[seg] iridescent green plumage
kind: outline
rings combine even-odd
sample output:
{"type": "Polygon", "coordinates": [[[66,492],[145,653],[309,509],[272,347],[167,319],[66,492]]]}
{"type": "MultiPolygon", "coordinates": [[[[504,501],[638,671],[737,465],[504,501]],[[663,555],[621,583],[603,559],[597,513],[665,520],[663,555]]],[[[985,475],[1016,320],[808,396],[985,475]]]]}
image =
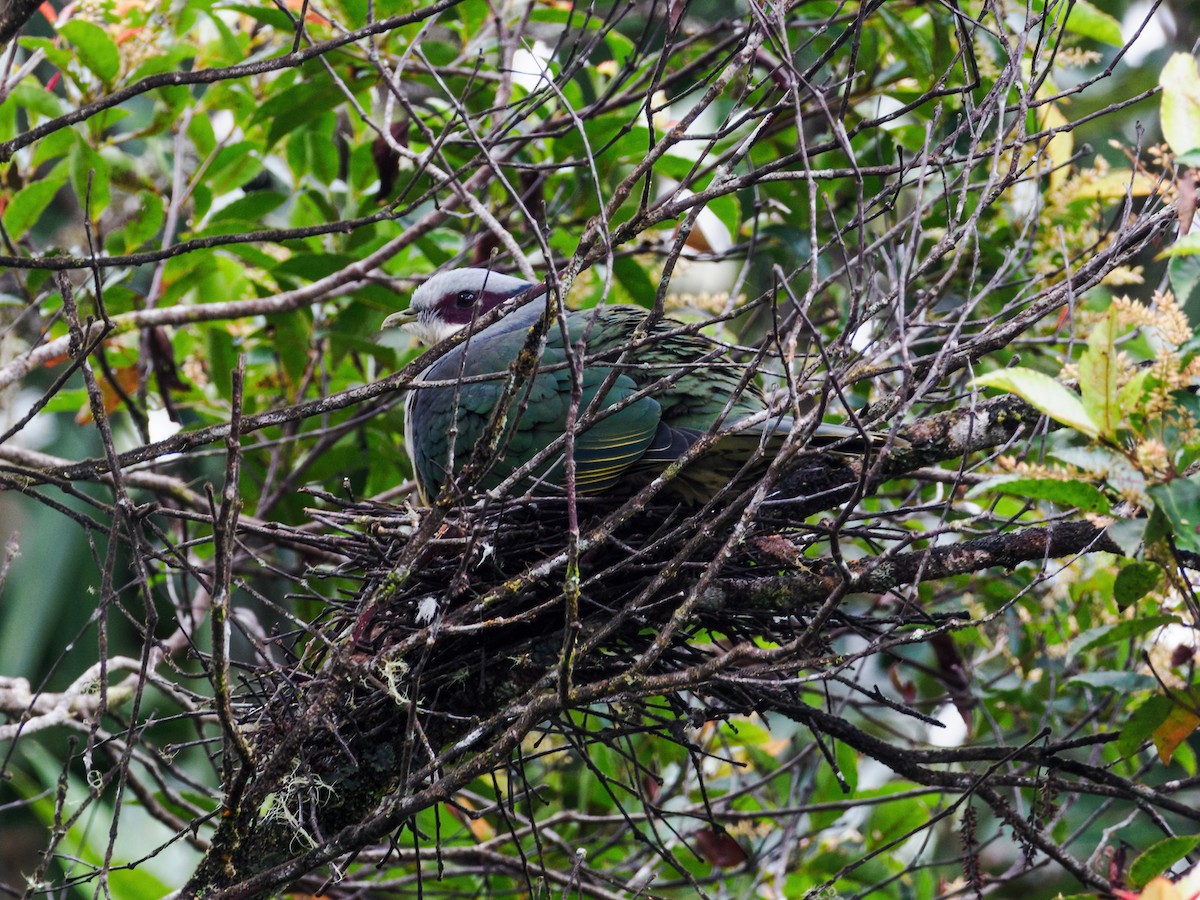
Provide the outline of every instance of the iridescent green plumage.
{"type": "MultiPolygon", "coordinates": [[[[629,493],[653,479],[705,434],[732,427],[753,415],[761,420],[738,434],[724,435],[670,481],[667,490],[690,502],[703,501],[734,479],[749,460],[782,443],[793,424],[789,418],[767,418],[765,400],[742,366],[729,359],[720,343],[686,331],[680,323],[664,318],[647,327],[645,309],[615,305],[566,314],[569,345],[583,349],[582,395],[577,418],[594,417],[596,421],[579,430],[574,440],[575,484],[579,494],[629,493]]],[[[472,335],[424,371],[407,401],[406,438],[420,489],[426,501],[436,496],[451,473],[458,474],[485,437],[513,366],[545,310],[545,301],[539,298],[472,335]]],[[[571,378],[561,328],[554,321],[547,330],[538,371],[516,385],[501,427],[495,428],[496,445],[475,484],[481,490],[497,489],[541,453],[546,457],[510,486],[508,493],[562,494],[565,488],[564,436],[571,404],[571,378]]],[[[402,319],[433,342],[468,321],[475,301],[485,310],[531,287],[524,282],[474,268],[437,275],[416,292],[410,312],[391,317],[386,325],[402,319]]],[[[844,438],[857,433],[835,426],[821,426],[824,440],[844,438]]]]}

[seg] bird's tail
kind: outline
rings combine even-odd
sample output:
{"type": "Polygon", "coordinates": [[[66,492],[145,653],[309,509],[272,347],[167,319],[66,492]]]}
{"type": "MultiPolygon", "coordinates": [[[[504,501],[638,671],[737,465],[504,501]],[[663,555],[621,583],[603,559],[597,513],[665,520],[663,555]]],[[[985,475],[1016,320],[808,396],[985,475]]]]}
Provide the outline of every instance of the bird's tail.
{"type": "MultiPolygon", "coordinates": [[[[734,481],[741,482],[761,475],[797,425],[792,418],[777,418],[738,430],[721,434],[673,478],[670,490],[692,502],[703,502],[734,481]]],[[[822,423],[813,431],[806,448],[851,457],[862,457],[882,448],[889,436],[844,425],[822,423]]],[[[706,435],[702,431],[660,423],[655,438],[639,462],[639,469],[660,471],[686,453],[706,435]]]]}

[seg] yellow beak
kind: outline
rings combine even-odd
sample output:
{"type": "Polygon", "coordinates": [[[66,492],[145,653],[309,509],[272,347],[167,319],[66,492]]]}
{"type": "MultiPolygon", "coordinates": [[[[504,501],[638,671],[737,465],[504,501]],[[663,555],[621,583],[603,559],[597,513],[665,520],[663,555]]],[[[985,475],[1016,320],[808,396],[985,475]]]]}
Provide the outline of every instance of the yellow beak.
{"type": "Polygon", "coordinates": [[[402,327],[415,323],[418,319],[418,312],[410,308],[389,315],[381,324],[380,330],[402,327]]]}

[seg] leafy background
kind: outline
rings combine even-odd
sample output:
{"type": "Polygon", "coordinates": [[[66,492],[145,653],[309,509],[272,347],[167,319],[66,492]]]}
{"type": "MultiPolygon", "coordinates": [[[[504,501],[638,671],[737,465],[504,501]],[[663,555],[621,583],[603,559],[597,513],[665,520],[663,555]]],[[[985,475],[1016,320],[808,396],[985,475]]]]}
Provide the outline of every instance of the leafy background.
{"type": "MultiPolygon", "coordinates": [[[[572,302],[652,302],[677,229],[691,208],[675,182],[696,193],[718,184],[728,160],[745,187],[710,200],[696,227],[750,248],[736,289],[753,298],[787,272],[792,293],[820,292],[816,329],[852,360],[848,308],[868,327],[870,310],[858,305],[892,264],[917,265],[939,241],[938,225],[978,202],[973,267],[933,263],[913,283],[934,311],[977,302],[981,320],[1018,308],[1033,286],[1104,242],[1109,217],[1134,177],[1154,178],[1159,71],[1197,30],[1186,4],[1074,4],[1055,66],[1033,45],[1021,59],[1069,97],[1023,113],[1029,130],[1072,124],[1036,157],[1057,167],[1036,211],[1024,185],[993,201],[957,157],[926,184],[899,189],[875,168],[925,153],[996,79],[1000,45],[972,35],[981,87],[941,101],[927,92],[955,63],[963,38],[954,14],[938,6],[800,3],[762,62],[726,85],[687,141],[669,143],[649,178],[630,178],[704,89],[720,83],[746,9],[707,4],[574,7],[554,2],[500,9],[467,0],[405,25],[375,28],[368,23],[412,12],[383,4],[91,3],[37,14],[7,59],[0,118],[3,243],[9,266],[0,285],[0,365],[69,332],[69,309],[54,271],[64,258],[84,317],[118,323],[95,352],[116,449],[126,450],[232,418],[236,359],[245,357],[244,417],[371,385],[418,356],[404,338],[379,338],[378,327],[420,276],[447,265],[513,258],[496,233],[508,233],[540,273],[548,260],[600,263],[579,276],[572,302]],[[778,96],[770,61],[780,55],[839,74],[822,97],[847,130],[768,116],[778,96]],[[822,176],[819,193],[764,174],[799,162],[847,175],[822,176]],[[902,255],[879,249],[890,226],[913,209],[920,224],[902,255]],[[659,69],[663,22],[682,15],[691,34],[659,69]],[[303,59],[306,48],[365,27],[372,35],[303,59]],[[170,84],[171,73],[202,73],[242,66],[239,76],[170,84]],[[159,76],[163,85],[108,106],[120,89],[159,76]],[[39,137],[37,127],[79,108],[91,115],[39,137]],[[859,15],[863,24],[852,46],[842,26],[859,15]],[[399,70],[404,89],[391,93],[380,85],[399,70]],[[1075,174],[1106,160],[1089,184],[1075,174]],[[367,279],[345,274],[372,259],[367,279]],[[1096,54],[1066,65],[1067,50],[1096,54]],[[879,266],[849,264],[877,252],[879,266]],[[938,179],[964,186],[939,195],[938,179]],[[1145,21],[1143,40],[1122,50],[1145,21]],[[660,190],[668,206],[646,208],[660,190]]],[[[981,733],[1035,732],[1034,723],[1162,723],[1155,680],[1138,668],[1139,638],[1160,622],[1150,607],[1132,626],[1113,602],[1114,568],[1076,564],[1047,586],[1025,571],[920,588],[930,608],[947,599],[1001,617],[970,635],[981,733]]],[[[958,877],[959,835],[946,824],[906,841],[893,840],[943,811],[937,799],[860,762],[840,744],[839,772],[821,764],[799,728],[754,719],[706,726],[704,746],[750,768],[706,762],[707,789],[734,794],[759,777],[762,790],[746,793],[739,842],[766,858],[783,836],[754,820],[756,804],[814,803],[800,867],[772,874],[774,889],[789,897],[838,877],[838,890],[931,896],[958,877]]],[[[96,661],[98,639],[113,657],[138,657],[147,621],[171,622],[189,602],[164,563],[148,601],[104,573],[131,573],[130,548],[108,544],[110,488],[82,478],[22,487],[18,477],[0,491],[0,538],[9,542],[0,597],[2,672],[62,692],[96,661]]],[[[300,528],[319,520],[329,497],[394,497],[410,476],[396,392],[262,430],[244,449],[241,494],[245,516],[300,528]]],[[[199,857],[164,826],[106,787],[68,829],[46,880],[64,884],[106,865],[109,822],[120,821],[112,859],[145,863],[106,875],[117,897],[162,896],[199,857]]],[[[57,815],[88,794],[87,769],[64,728],[25,735],[2,756],[0,870],[18,886],[57,815]]],[[[2,390],[5,430],[38,411],[0,444],[76,462],[105,455],[83,382],[61,349],[2,390]]],[[[294,546],[256,555],[261,572],[244,574],[232,655],[247,660],[256,641],[318,616],[329,598],[354,589],[353,578],[290,586],[259,575],[299,565],[294,546]]],[[[209,810],[217,776],[198,728],[159,686],[138,701],[178,767],[168,805],[183,819],[209,810]]],[[[204,484],[221,484],[225,463],[221,449],[193,448],[153,469],[176,479],[168,492],[135,491],[135,500],[205,512],[204,484]]],[[[615,816],[620,804],[577,759],[548,765],[542,782],[564,808],[615,816]]],[[[1122,842],[1144,851],[1157,834],[1116,828],[1095,796],[1058,821],[1056,836],[1089,848],[1122,842]]],[[[1013,361],[1054,374],[1072,352],[1069,324],[1049,321],[987,361],[998,369],[1013,361]]],[[[899,692],[954,705],[929,649],[868,674],[899,692]]],[[[198,567],[212,563],[211,525],[180,516],[172,542],[198,567]]],[[[684,797],[700,787],[679,749],[637,745],[684,797]]],[[[736,869],[739,856],[717,837],[682,865],[694,879],[736,869]]],[[[1013,840],[983,825],[984,862],[998,874],[1015,865],[1013,840]]],[[[493,838],[496,823],[460,816],[444,845],[464,847],[493,838]]],[[[1147,299],[1166,271],[1147,246],[1141,281],[1118,289],[1147,299]]],[[[459,876],[461,889],[498,891],[522,883],[517,875],[459,876]]],[[[761,313],[740,318],[719,333],[749,343],[768,327],[761,313]]],[[[1162,778],[1195,777],[1194,744],[1181,742],[1162,778]]],[[[673,295],[673,314],[698,318],[722,298],[673,295]]],[[[171,677],[203,693],[203,662],[182,657],[171,677]]],[[[590,762],[607,773],[625,765],[620,752],[597,745],[590,762]]],[[[961,380],[920,401],[928,409],[955,403],[961,380]]],[[[615,839],[590,865],[616,865],[628,847],[615,839]]],[[[883,384],[858,383],[850,406],[878,400],[883,384]]],[[[1115,287],[1089,293],[1079,308],[1104,309],[1115,287]]],[[[730,876],[728,890],[742,893],[770,879],[730,876]]],[[[1021,500],[1007,498],[995,516],[1028,514],[1021,500]]],[[[1002,13],[1063,18],[1061,7],[1002,13]]],[[[936,333],[915,339],[918,354],[944,340],[936,333]]],[[[499,787],[480,783],[475,802],[483,806],[499,787]]],[[[916,533],[937,521],[914,515],[916,533]]],[[[1042,164],[1013,152],[1015,166],[1042,164]]]]}

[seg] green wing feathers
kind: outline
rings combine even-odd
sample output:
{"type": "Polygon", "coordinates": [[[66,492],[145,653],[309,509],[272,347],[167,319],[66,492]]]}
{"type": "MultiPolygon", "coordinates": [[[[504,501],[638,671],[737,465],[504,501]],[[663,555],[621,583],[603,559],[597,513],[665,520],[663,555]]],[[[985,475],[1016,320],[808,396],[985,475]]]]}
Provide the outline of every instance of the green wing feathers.
{"type": "MultiPolygon", "coordinates": [[[[507,373],[501,365],[504,350],[513,349],[505,345],[474,348],[475,357],[463,369],[463,376],[496,375],[488,380],[413,391],[406,407],[414,440],[414,467],[423,493],[428,501],[440,490],[448,471],[459,471],[485,437],[492,414],[502,398],[507,373]],[[451,458],[449,436],[452,423],[458,426],[451,458]]],[[[519,483],[517,493],[529,490],[539,494],[562,493],[565,480],[565,434],[571,401],[570,375],[566,368],[552,368],[566,359],[561,349],[548,343],[541,371],[515,391],[493,457],[476,484],[483,490],[494,489],[553,444],[560,443],[519,483]]],[[[656,436],[661,418],[661,406],[648,395],[620,405],[639,390],[633,379],[617,374],[599,404],[594,400],[612,370],[606,366],[585,369],[579,417],[599,414],[598,422],[580,432],[575,439],[576,487],[583,494],[607,491],[641,458],[656,436]]],[[[424,381],[443,380],[458,368],[451,352],[428,371],[424,381]]]]}
{"type": "MultiPolygon", "coordinates": [[[[568,338],[575,347],[586,341],[582,394],[578,417],[593,420],[574,439],[575,485],[581,495],[635,489],[662,471],[706,433],[732,425],[767,409],[762,394],[742,365],[730,359],[722,346],[702,335],[688,333],[678,321],[660,320],[645,330],[646,311],[636,307],[615,306],[568,313],[568,338]]],[[[440,386],[414,389],[407,402],[409,445],[421,490],[427,501],[437,494],[450,472],[459,472],[487,434],[488,424],[502,396],[509,369],[521,351],[540,312],[533,303],[480,332],[433,364],[421,377],[440,386]]],[[[493,490],[538,458],[515,485],[513,493],[560,494],[565,491],[565,433],[571,405],[571,382],[561,330],[551,327],[538,372],[516,389],[490,460],[476,481],[480,489],[493,490]]],[[[742,473],[748,461],[763,468],[791,430],[791,419],[776,419],[720,439],[671,483],[672,491],[692,501],[705,500],[742,473]]],[[[822,426],[815,443],[854,436],[850,428],[828,434],[822,426]]]]}

